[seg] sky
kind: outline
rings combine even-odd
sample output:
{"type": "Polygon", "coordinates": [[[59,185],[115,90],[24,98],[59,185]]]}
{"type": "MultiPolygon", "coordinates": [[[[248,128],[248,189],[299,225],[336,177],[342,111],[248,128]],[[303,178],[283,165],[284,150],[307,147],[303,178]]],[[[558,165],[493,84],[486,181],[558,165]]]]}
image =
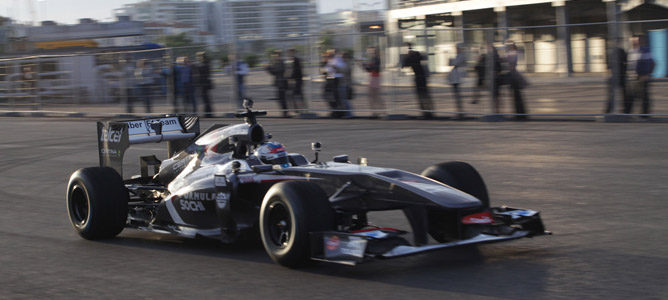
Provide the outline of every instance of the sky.
{"type": "MultiPolygon", "coordinates": [[[[37,22],[45,20],[52,20],[59,23],[70,24],[77,23],[79,18],[92,18],[101,21],[114,21],[113,9],[120,8],[125,4],[139,2],[138,0],[0,0],[0,15],[24,22],[31,20],[31,3],[37,22]]],[[[356,5],[359,10],[374,8],[382,8],[384,4],[385,0],[317,0],[318,12],[323,13],[333,12],[340,9],[353,9],[356,5]]]]}

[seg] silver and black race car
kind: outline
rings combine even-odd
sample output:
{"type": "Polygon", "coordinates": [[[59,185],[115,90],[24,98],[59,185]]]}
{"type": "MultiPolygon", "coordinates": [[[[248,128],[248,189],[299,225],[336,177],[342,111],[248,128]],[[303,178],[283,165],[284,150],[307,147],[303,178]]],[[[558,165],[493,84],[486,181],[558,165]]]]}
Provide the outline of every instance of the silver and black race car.
{"type": "Polygon", "coordinates": [[[266,251],[275,262],[288,267],[299,267],[312,260],[326,261],[352,265],[377,258],[390,258],[461,245],[495,242],[547,234],[538,211],[505,207],[491,207],[486,187],[479,173],[469,164],[462,162],[448,162],[430,166],[420,175],[395,169],[366,166],[366,158],[352,164],[346,155],[336,156],[332,161],[320,162],[318,158],[319,143],[312,143],[316,160],[310,161],[301,154],[287,153],[281,144],[268,141],[271,137],[255,119],[265,112],[253,111],[249,105],[238,117],[246,118],[244,123],[235,125],[215,125],[200,134],[198,117],[194,116],[172,116],[124,121],[97,122],[100,167],[82,168],[71,174],[67,190],[67,206],[70,220],[75,230],[85,239],[102,239],[116,237],[125,227],[192,238],[203,237],[233,243],[248,237],[260,237],[266,251]],[[140,174],[124,180],[122,169],[124,154],[129,145],[167,141],[169,158],[161,161],[154,155],[140,157],[140,174]],[[370,225],[366,217],[370,211],[402,210],[409,222],[411,233],[387,226],[370,225]]]}

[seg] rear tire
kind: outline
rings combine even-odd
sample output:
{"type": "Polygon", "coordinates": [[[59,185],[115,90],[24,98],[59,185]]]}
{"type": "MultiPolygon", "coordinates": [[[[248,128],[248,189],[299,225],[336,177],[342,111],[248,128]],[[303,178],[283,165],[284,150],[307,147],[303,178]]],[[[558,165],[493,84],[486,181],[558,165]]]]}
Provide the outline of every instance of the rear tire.
{"type": "MultiPolygon", "coordinates": [[[[482,178],[472,165],[464,162],[454,161],[434,165],[427,168],[420,175],[433,179],[476,197],[482,204],[482,209],[487,209],[491,206],[486,186],[482,178]]],[[[428,218],[429,234],[436,240],[441,243],[468,237],[465,232],[458,232],[460,217],[456,212],[436,209],[432,209],[428,211],[428,218]]]]}
{"type": "Polygon", "coordinates": [[[112,238],[119,234],[125,226],[127,220],[129,195],[121,177],[114,169],[107,167],[93,167],[76,170],[70,177],[67,190],[67,206],[69,219],[75,230],[82,237],[90,240],[112,238]]]}
{"type": "Polygon", "coordinates": [[[291,268],[296,268],[304,265],[310,260],[311,248],[309,232],[334,230],[335,226],[335,214],[324,191],[315,183],[303,181],[287,181],[276,184],[269,189],[263,200],[260,212],[260,228],[261,240],[268,255],[278,264],[291,268]]]}

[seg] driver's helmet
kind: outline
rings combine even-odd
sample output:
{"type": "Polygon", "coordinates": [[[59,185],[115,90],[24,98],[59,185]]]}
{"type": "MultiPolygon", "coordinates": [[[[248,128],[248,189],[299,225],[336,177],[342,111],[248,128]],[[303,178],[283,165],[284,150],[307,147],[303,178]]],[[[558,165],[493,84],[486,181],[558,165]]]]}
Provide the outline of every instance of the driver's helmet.
{"type": "Polygon", "coordinates": [[[266,142],[258,147],[254,152],[254,155],[260,159],[263,163],[275,165],[281,165],[282,167],[286,167],[290,166],[288,156],[284,146],[282,144],[274,142],[266,142]]]}

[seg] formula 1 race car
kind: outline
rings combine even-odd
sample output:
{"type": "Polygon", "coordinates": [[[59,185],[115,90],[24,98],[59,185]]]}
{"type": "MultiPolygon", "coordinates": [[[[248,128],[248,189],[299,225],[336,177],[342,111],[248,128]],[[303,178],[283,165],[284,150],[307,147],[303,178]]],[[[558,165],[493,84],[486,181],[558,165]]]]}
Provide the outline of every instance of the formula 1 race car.
{"type": "Polygon", "coordinates": [[[250,102],[238,117],[245,118],[245,123],[227,126],[214,125],[200,135],[198,117],[183,115],[125,121],[97,122],[100,167],[82,168],[71,174],[67,190],[67,206],[70,220],[75,230],[85,239],[101,239],[114,237],[127,227],[151,232],[177,235],[191,238],[204,237],[232,243],[248,237],[260,237],[266,251],[275,262],[288,267],[299,267],[312,260],[326,261],[352,265],[377,258],[390,258],[461,245],[494,242],[547,234],[537,211],[505,207],[490,207],[488,194],[481,176],[471,165],[463,162],[450,162],[433,165],[419,175],[395,169],[366,166],[366,158],[354,165],[346,155],[336,156],[333,161],[323,162],[318,161],[319,143],[312,143],[316,159],[310,163],[302,154],[287,153],[282,145],[268,141],[271,137],[255,119],[266,112],[252,111],[250,102]],[[129,145],[167,141],[169,158],[161,161],[154,155],[140,157],[140,175],[123,180],[123,156],[129,145]],[[409,222],[412,235],[399,229],[371,225],[366,218],[369,211],[402,210],[409,222]]]}

